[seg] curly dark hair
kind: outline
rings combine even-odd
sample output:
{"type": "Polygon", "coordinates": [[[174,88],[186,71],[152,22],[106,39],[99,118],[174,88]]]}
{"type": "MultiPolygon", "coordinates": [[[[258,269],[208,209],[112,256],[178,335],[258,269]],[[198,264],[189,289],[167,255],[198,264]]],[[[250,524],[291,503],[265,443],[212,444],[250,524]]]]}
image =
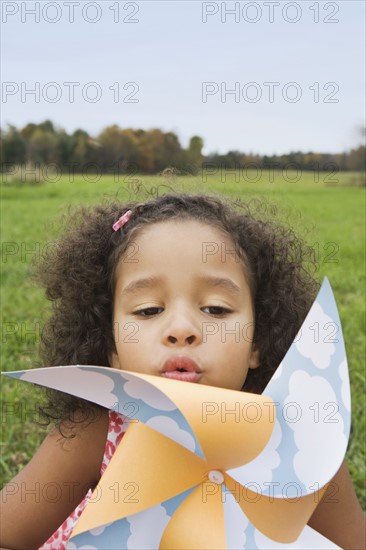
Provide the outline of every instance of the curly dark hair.
{"type": "MultiPolygon", "coordinates": [[[[38,271],[39,277],[46,289],[46,297],[53,302],[53,312],[43,331],[40,351],[42,366],[78,364],[108,365],[112,353],[116,351],[113,335],[113,300],[116,268],[120,260],[127,254],[140,231],[149,224],[170,220],[196,220],[210,225],[230,237],[248,272],[255,313],[255,329],[253,343],[259,351],[260,368],[249,370],[243,390],[255,393],[261,393],[281,361],[300,327],[311,305],[319,286],[309,271],[315,262],[312,249],[287,225],[269,218],[263,211],[258,216],[257,202],[253,210],[253,202],[246,203],[200,194],[170,193],[144,202],[111,203],[89,207],[82,206],[69,218],[66,232],[44,258],[38,271]],[[132,210],[132,216],[126,225],[116,233],[112,229],[113,223],[128,210],[132,210]]],[[[62,419],[72,411],[90,408],[90,404],[65,394],[53,394],[45,413],[48,418],[62,419]]]]}

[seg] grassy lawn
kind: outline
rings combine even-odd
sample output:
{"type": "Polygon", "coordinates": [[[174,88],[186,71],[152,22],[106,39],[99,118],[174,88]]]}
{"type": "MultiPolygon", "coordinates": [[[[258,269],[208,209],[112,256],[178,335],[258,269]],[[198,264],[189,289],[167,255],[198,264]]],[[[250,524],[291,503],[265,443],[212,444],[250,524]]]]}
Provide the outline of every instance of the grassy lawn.
{"type": "MultiPolygon", "coordinates": [[[[330,176],[320,174],[318,178],[311,173],[302,174],[299,179],[294,172],[286,174],[263,172],[258,179],[255,173],[218,172],[212,175],[205,174],[192,177],[135,176],[131,177],[104,177],[94,182],[76,175],[73,182],[67,175],[57,182],[32,185],[3,183],[1,227],[2,233],[2,348],[1,369],[6,371],[31,368],[36,366],[39,335],[44,317],[47,313],[47,306],[40,290],[36,288],[30,277],[32,263],[57,236],[57,219],[71,204],[90,203],[116,198],[121,200],[134,199],[137,191],[143,196],[149,192],[162,194],[168,185],[176,190],[218,192],[243,200],[264,196],[277,204],[282,218],[297,228],[316,249],[319,261],[318,279],[328,275],[336,296],[346,343],[351,378],[353,419],[351,439],[347,454],[348,461],[358,496],[365,508],[364,464],[365,460],[365,341],[364,337],[365,321],[364,305],[365,293],[365,242],[364,238],[365,216],[365,188],[346,185],[353,176],[346,173],[330,176]]],[[[32,455],[44,436],[44,431],[35,425],[37,390],[4,377],[2,381],[1,454],[0,462],[1,482],[7,481],[20,470],[32,455]]]]}

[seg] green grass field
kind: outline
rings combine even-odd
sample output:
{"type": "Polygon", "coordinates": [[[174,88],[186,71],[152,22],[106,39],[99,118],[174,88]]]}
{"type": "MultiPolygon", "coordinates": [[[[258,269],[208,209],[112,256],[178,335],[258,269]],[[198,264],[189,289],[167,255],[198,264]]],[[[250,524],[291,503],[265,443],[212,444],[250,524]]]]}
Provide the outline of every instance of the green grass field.
{"type": "MultiPolygon", "coordinates": [[[[365,292],[365,187],[352,185],[357,176],[345,173],[332,176],[320,174],[319,179],[311,173],[304,173],[297,182],[296,174],[290,174],[284,179],[280,173],[270,174],[264,171],[256,182],[256,174],[222,173],[218,171],[215,175],[188,177],[137,176],[118,179],[110,175],[93,182],[77,175],[72,182],[66,175],[59,182],[38,184],[2,184],[2,296],[2,356],[1,369],[6,371],[33,368],[37,360],[37,345],[43,320],[48,311],[40,290],[33,283],[30,276],[32,263],[57,236],[57,217],[67,210],[68,206],[117,198],[122,201],[128,198],[132,199],[139,186],[142,196],[148,192],[163,194],[166,185],[182,191],[220,192],[243,200],[264,196],[277,204],[284,220],[295,226],[317,251],[319,261],[318,280],[327,274],[335,292],[345,337],[351,378],[353,417],[352,432],[347,458],[359,499],[365,509],[364,465],[365,461],[365,341],[364,337],[365,321],[364,304],[365,292]]],[[[2,377],[1,455],[0,464],[2,482],[9,480],[26,464],[45,435],[44,430],[35,424],[38,393],[32,387],[2,377]]]]}

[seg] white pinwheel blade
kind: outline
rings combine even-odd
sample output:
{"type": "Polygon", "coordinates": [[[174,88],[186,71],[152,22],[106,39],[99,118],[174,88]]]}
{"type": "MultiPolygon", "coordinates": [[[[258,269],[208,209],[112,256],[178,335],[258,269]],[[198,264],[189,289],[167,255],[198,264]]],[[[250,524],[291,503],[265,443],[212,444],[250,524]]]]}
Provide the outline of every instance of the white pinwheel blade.
{"type": "Polygon", "coordinates": [[[322,488],[337,472],[344,458],[350,433],[350,390],[346,354],[342,330],[335,300],[329,283],[326,278],[298,334],[279,367],[262,394],[272,398],[276,405],[276,416],[275,427],[267,446],[257,458],[247,465],[227,471],[233,478],[244,485],[256,480],[260,494],[282,498],[294,498],[308,495],[322,488]],[[263,465],[266,465],[266,476],[263,476],[263,465]]]}
{"type": "Polygon", "coordinates": [[[257,530],[254,530],[254,545],[249,547],[253,550],[342,550],[340,547],[313,529],[306,525],[302,532],[296,541],[289,544],[277,543],[267,537],[257,530]]]}

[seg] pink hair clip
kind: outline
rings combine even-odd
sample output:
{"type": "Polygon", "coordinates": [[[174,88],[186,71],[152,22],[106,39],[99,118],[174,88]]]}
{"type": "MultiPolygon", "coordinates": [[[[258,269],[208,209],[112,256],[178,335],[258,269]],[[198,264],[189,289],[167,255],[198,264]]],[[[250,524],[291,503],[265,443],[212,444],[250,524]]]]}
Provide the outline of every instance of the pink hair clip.
{"type": "Polygon", "coordinates": [[[132,210],[128,210],[112,225],[114,231],[117,231],[126,224],[129,220],[132,214],[132,210]]]}

